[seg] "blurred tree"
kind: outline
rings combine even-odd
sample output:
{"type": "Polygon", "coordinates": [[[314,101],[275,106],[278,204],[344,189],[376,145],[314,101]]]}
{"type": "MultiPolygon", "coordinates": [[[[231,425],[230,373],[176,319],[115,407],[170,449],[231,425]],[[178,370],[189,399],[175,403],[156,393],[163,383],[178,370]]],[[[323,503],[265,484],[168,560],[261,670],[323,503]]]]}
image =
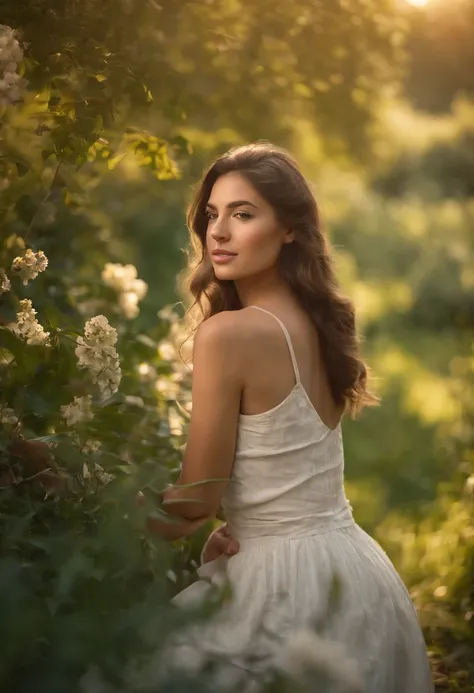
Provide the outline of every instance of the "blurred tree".
{"type": "Polygon", "coordinates": [[[30,88],[40,92],[46,86],[51,90],[48,109],[56,114],[56,145],[64,153],[86,153],[76,140],[79,135],[86,141],[111,125],[116,114],[115,103],[120,102],[121,110],[157,100],[156,129],[163,129],[165,120],[174,126],[185,123],[213,132],[223,126],[234,128],[246,139],[282,137],[288,130],[281,117],[309,109],[322,133],[360,154],[367,150],[367,130],[383,93],[399,76],[404,24],[393,0],[327,3],[323,0],[298,0],[290,4],[277,4],[268,0],[230,2],[225,0],[183,2],[146,0],[138,5],[127,0],[89,0],[79,3],[72,0],[19,0],[15,4],[2,0],[0,6],[2,21],[19,30],[28,47],[30,88]],[[65,124],[74,112],[74,138],[65,124]]]}
{"type": "Polygon", "coordinates": [[[374,188],[387,197],[401,197],[409,194],[414,190],[428,199],[447,198],[461,199],[474,197],[474,128],[470,127],[461,130],[458,134],[450,138],[439,139],[423,150],[419,151],[407,149],[401,152],[397,160],[386,170],[378,174],[373,181],[374,188]]]}
{"type": "Polygon", "coordinates": [[[454,0],[450,2],[431,2],[422,9],[412,8],[411,27],[408,43],[409,60],[410,68],[407,74],[406,84],[407,92],[415,107],[436,113],[449,111],[456,96],[462,94],[472,97],[474,93],[474,0],[454,0]]]}

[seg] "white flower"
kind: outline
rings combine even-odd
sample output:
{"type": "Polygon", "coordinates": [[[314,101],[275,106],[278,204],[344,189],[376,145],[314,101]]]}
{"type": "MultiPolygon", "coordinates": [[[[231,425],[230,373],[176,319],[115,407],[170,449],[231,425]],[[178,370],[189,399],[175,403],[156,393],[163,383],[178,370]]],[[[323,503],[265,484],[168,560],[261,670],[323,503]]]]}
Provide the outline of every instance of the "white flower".
{"type": "Polygon", "coordinates": [[[467,478],[467,479],[465,483],[465,489],[466,493],[471,494],[474,496],[474,473],[467,478]]]}
{"type": "Polygon", "coordinates": [[[139,300],[137,294],[130,292],[124,292],[119,295],[118,300],[119,305],[124,315],[128,319],[132,319],[136,318],[139,314],[138,302],[139,300]]]}
{"type": "Polygon", "coordinates": [[[129,288],[128,290],[136,294],[138,298],[138,300],[142,300],[148,292],[148,285],[144,280],[140,279],[136,279],[129,288]]]}
{"type": "Polygon", "coordinates": [[[279,666],[283,671],[297,679],[303,679],[307,676],[319,673],[343,685],[345,690],[363,692],[363,684],[357,662],[348,656],[347,650],[341,643],[323,638],[313,631],[308,629],[302,629],[294,634],[286,646],[279,661],[279,666]]]}
{"type": "Polygon", "coordinates": [[[170,400],[177,399],[180,391],[180,387],[179,383],[169,378],[161,377],[156,380],[155,387],[158,392],[162,394],[165,398],[170,400]]]}
{"type": "Polygon", "coordinates": [[[114,346],[117,340],[117,330],[111,326],[105,316],[99,315],[87,321],[85,326],[84,337],[78,336],[75,352],[78,359],[78,367],[88,369],[95,384],[97,384],[103,396],[107,397],[117,391],[120,383],[122,374],[118,354],[114,346]]]}
{"type": "Polygon", "coordinates": [[[163,320],[173,323],[179,320],[179,315],[173,310],[173,306],[169,305],[165,305],[158,313],[158,317],[163,320]]]}
{"type": "Polygon", "coordinates": [[[27,299],[20,300],[21,309],[17,314],[17,322],[13,324],[11,329],[15,335],[22,339],[26,340],[27,344],[36,345],[50,346],[49,339],[50,332],[45,332],[43,328],[36,319],[36,311],[33,309],[31,300],[27,299]]]}
{"type": "Polygon", "coordinates": [[[63,417],[66,421],[66,426],[72,426],[78,423],[92,420],[94,415],[92,411],[92,395],[85,395],[87,396],[74,397],[74,401],[70,404],[61,406],[60,410],[63,417]]]}
{"type": "Polygon", "coordinates": [[[117,330],[110,325],[108,319],[103,315],[98,315],[87,321],[85,326],[84,333],[85,338],[90,345],[113,346],[118,340],[117,330]]]}
{"type": "Polygon", "coordinates": [[[4,293],[9,291],[11,287],[11,283],[10,281],[4,273],[3,270],[0,270],[0,276],[1,280],[0,287],[0,296],[3,292],[4,293]]]}
{"type": "Polygon", "coordinates": [[[87,439],[82,448],[83,455],[84,454],[93,454],[97,452],[98,452],[101,447],[102,444],[100,440],[87,439]]]}
{"type": "Polygon", "coordinates": [[[140,396],[127,395],[125,398],[125,403],[129,405],[130,406],[135,406],[139,408],[143,408],[145,405],[143,400],[140,396]]]}
{"type": "Polygon", "coordinates": [[[155,379],[157,375],[156,369],[151,365],[145,362],[138,364],[137,369],[140,375],[140,379],[144,382],[155,379]]]}
{"type": "Polygon", "coordinates": [[[113,263],[107,263],[102,272],[102,279],[105,284],[117,292],[119,305],[124,315],[128,319],[132,319],[138,316],[139,313],[138,302],[144,298],[148,290],[148,285],[142,280],[137,278],[137,269],[133,264],[124,265],[113,263]]]}
{"type": "Polygon", "coordinates": [[[130,290],[130,286],[137,276],[137,270],[134,265],[130,264],[124,266],[120,264],[110,263],[106,263],[101,275],[104,283],[118,293],[130,290]]]}
{"type": "Polygon", "coordinates": [[[14,410],[9,407],[5,406],[0,406],[0,423],[7,425],[11,425],[16,426],[19,420],[14,411],[14,410]]]}
{"type": "Polygon", "coordinates": [[[94,472],[101,483],[106,484],[110,482],[114,477],[114,475],[107,472],[99,465],[95,464],[94,472]]]}
{"type": "Polygon", "coordinates": [[[158,348],[159,354],[163,360],[171,361],[175,358],[176,354],[176,350],[173,344],[168,339],[164,339],[159,342],[158,348]]]}
{"type": "Polygon", "coordinates": [[[39,251],[35,254],[31,249],[27,249],[23,257],[18,257],[14,259],[11,270],[19,275],[22,280],[24,285],[27,285],[29,281],[36,278],[39,273],[45,271],[48,264],[48,260],[43,251],[39,251]]]}
{"type": "Polygon", "coordinates": [[[18,66],[17,63],[23,61],[23,52],[18,42],[15,37],[15,33],[11,27],[4,25],[0,25],[0,105],[7,105],[21,100],[21,90],[25,87],[27,83],[16,71],[18,66]]]}

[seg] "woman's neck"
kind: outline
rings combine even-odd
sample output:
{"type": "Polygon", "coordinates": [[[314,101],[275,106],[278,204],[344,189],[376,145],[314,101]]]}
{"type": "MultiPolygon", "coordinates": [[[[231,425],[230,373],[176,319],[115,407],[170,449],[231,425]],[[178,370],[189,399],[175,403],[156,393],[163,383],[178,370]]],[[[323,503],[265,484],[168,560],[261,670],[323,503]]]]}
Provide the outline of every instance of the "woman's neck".
{"type": "Polygon", "coordinates": [[[270,306],[280,302],[285,303],[289,302],[294,303],[295,298],[287,284],[283,281],[281,277],[273,275],[247,277],[235,282],[236,289],[242,307],[246,307],[251,305],[270,306]]]}

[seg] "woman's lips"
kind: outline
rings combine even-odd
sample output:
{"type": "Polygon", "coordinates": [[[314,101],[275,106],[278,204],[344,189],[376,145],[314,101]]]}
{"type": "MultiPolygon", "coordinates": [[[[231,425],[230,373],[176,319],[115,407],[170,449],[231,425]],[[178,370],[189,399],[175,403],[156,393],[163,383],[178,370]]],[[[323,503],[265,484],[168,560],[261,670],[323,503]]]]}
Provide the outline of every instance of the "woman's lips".
{"type": "Polygon", "coordinates": [[[212,252],[212,256],[213,262],[220,264],[224,264],[229,262],[237,256],[237,254],[223,249],[217,249],[212,252]]]}

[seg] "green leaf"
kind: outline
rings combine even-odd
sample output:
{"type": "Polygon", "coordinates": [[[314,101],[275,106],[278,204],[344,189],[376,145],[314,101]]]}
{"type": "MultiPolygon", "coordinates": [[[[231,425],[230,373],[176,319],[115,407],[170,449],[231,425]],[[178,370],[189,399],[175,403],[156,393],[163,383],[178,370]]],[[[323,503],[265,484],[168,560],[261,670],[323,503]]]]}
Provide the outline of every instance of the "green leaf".
{"type": "Polygon", "coordinates": [[[67,442],[59,442],[57,447],[53,449],[54,456],[64,463],[69,471],[78,472],[82,472],[83,465],[87,458],[86,456],[81,453],[77,446],[67,442]]]}
{"type": "Polygon", "coordinates": [[[10,352],[20,364],[22,361],[25,351],[26,346],[25,342],[12,333],[12,331],[4,327],[0,327],[0,346],[10,352]]]}
{"type": "Polygon", "coordinates": [[[18,173],[18,174],[21,178],[22,177],[27,174],[30,169],[30,163],[24,160],[21,161],[19,160],[15,161],[18,173]]]}

